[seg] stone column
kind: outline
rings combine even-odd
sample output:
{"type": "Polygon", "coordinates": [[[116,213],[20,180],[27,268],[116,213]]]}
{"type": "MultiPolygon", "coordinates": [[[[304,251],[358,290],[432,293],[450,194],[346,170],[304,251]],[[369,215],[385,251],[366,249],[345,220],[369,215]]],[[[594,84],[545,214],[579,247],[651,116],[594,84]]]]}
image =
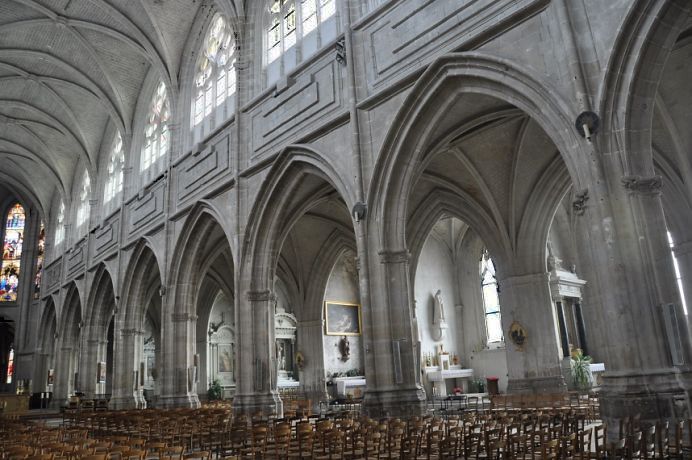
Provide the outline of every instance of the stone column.
{"type": "MultiPolygon", "coordinates": [[[[370,287],[379,286],[372,289],[370,298],[371,304],[363,307],[364,346],[365,356],[367,386],[364,398],[364,409],[373,416],[419,414],[425,411],[425,392],[421,385],[419,369],[415,368],[417,350],[413,330],[413,291],[410,283],[409,268],[410,254],[406,249],[395,251],[381,251],[378,258],[370,254],[362,254],[370,264],[370,287]]],[[[361,299],[369,297],[361,295],[361,299]]]]}
{"type": "Polygon", "coordinates": [[[143,332],[137,329],[130,328],[120,329],[120,334],[114,334],[114,364],[112,394],[109,404],[109,408],[119,410],[128,409],[132,409],[144,406],[144,400],[142,390],[135,380],[135,371],[141,358],[143,345],[143,332]]]}
{"type": "Polygon", "coordinates": [[[566,390],[560,364],[560,354],[555,314],[549,288],[549,273],[534,273],[508,277],[498,281],[502,322],[505,338],[508,369],[508,393],[554,393],[566,390]],[[510,330],[514,322],[520,324],[527,333],[523,345],[514,344],[510,336],[510,330]]]}
{"type": "MultiPolygon", "coordinates": [[[[661,177],[623,176],[618,183],[612,177],[609,188],[595,183],[583,217],[588,223],[589,243],[593,265],[594,287],[600,289],[601,302],[597,320],[593,323],[606,342],[605,350],[599,350],[605,357],[606,367],[600,392],[602,418],[611,426],[617,426],[616,420],[629,415],[640,414],[643,422],[650,423],[658,420],[689,417],[690,367],[690,348],[689,335],[677,288],[660,197],[661,177]]],[[[613,161],[620,156],[612,155],[613,161]]]]}
{"type": "Polygon", "coordinates": [[[274,326],[274,312],[272,296],[269,290],[247,291],[246,296],[247,302],[240,302],[237,332],[239,375],[237,390],[233,400],[234,411],[251,414],[261,412],[266,415],[277,414],[282,414],[282,404],[277,392],[274,326]]]}
{"type": "Polygon", "coordinates": [[[161,407],[189,407],[196,408],[201,406],[197,393],[198,369],[195,365],[195,341],[197,316],[187,313],[173,313],[169,322],[164,322],[161,341],[163,345],[161,356],[163,357],[163,374],[162,391],[159,399],[161,407]]]}
{"type": "Polygon", "coordinates": [[[73,387],[74,372],[73,359],[74,347],[68,346],[64,346],[59,349],[55,371],[55,382],[51,407],[58,408],[66,404],[69,396],[73,387]]]}
{"type": "Polygon", "coordinates": [[[323,324],[321,320],[303,321],[299,321],[297,329],[297,340],[300,348],[296,352],[300,351],[303,355],[305,359],[305,364],[303,368],[299,370],[300,391],[304,393],[312,402],[313,412],[319,413],[319,401],[328,400],[328,395],[326,389],[326,383],[324,363],[323,324]]]}
{"type": "Polygon", "coordinates": [[[97,363],[101,355],[101,348],[106,342],[95,339],[85,339],[80,359],[80,390],[85,393],[85,398],[93,398],[98,393],[97,378],[97,363]]]}

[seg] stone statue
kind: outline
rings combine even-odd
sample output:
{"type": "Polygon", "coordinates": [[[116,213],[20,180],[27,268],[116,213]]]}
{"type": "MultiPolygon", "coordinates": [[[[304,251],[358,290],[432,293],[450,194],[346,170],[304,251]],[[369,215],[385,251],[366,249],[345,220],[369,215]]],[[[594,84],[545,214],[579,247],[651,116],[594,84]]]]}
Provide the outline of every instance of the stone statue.
{"type": "Polygon", "coordinates": [[[279,347],[278,360],[279,366],[279,370],[285,371],[286,369],[285,345],[281,342],[280,341],[279,347]]]}
{"type": "Polygon", "coordinates": [[[340,340],[338,345],[339,351],[341,355],[341,360],[344,362],[348,361],[350,357],[350,343],[347,336],[342,336],[344,337],[340,340]]]}
{"type": "Polygon", "coordinates": [[[433,297],[433,303],[432,337],[436,341],[440,341],[444,339],[447,326],[445,316],[444,305],[442,297],[441,290],[438,289],[433,297]]]}
{"type": "Polygon", "coordinates": [[[437,324],[445,322],[444,304],[442,299],[441,290],[438,289],[434,296],[434,302],[433,323],[437,324]]]}

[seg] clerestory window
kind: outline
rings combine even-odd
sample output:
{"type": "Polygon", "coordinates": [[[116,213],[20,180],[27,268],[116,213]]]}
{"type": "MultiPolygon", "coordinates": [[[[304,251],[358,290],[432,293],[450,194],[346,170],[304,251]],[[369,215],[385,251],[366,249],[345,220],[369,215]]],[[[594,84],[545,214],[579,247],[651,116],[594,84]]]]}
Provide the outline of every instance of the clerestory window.
{"type": "Polygon", "coordinates": [[[482,296],[485,316],[486,333],[487,345],[498,344],[504,341],[501,319],[499,296],[499,291],[494,264],[486,248],[483,252],[480,261],[480,272],[482,296]]]}
{"type": "Polygon", "coordinates": [[[266,47],[267,83],[271,83],[297,65],[300,61],[305,60],[337,36],[338,26],[336,19],[336,0],[270,0],[269,5],[269,19],[266,29],[266,47]]]}
{"type": "Polygon", "coordinates": [[[217,14],[212,21],[200,51],[195,74],[191,115],[192,142],[197,142],[223,122],[232,116],[235,108],[236,78],[235,64],[236,60],[235,54],[236,46],[234,34],[225,18],[217,14]]]}
{"type": "Polygon", "coordinates": [[[119,203],[119,199],[121,195],[123,184],[124,150],[122,138],[120,132],[117,132],[112,145],[108,166],[107,175],[104,192],[104,209],[108,212],[114,209],[119,203]]]}
{"type": "Polygon", "coordinates": [[[171,115],[169,98],[166,86],[162,81],[157,86],[151,101],[146,124],[144,131],[144,142],[142,148],[140,163],[140,171],[145,172],[161,158],[167,153],[169,147],[170,135],[168,126],[171,115]]]}

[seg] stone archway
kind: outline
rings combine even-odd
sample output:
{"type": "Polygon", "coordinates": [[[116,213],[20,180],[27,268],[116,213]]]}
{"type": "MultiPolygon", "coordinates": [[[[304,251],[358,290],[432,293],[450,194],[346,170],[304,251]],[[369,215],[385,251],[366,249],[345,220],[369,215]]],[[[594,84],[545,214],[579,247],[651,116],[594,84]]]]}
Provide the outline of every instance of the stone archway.
{"type": "Polygon", "coordinates": [[[87,398],[102,397],[108,393],[107,388],[112,388],[112,371],[109,376],[108,368],[112,368],[112,363],[108,360],[110,348],[112,357],[113,344],[112,337],[109,341],[109,331],[112,336],[113,324],[116,306],[116,302],[112,279],[104,264],[97,267],[87,305],[89,305],[82,345],[83,350],[82,359],[81,388],[87,398]]]}
{"type": "MultiPolygon", "coordinates": [[[[353,203],[353,195],[332,166],[319,153],[304,147],[296,147],[287,150],[274,165],[261,190],[250,217],[247,229],[248,238],[242,252],[241,289],[248,301],[240,303],[238,336],[240,347],[240,368],[254,367],[254,373],[242,375],[239,384],[239,396],[234,399],[236,410],[249,412],[262,411],[272,413],[281,411],[281,404],[277,395],[277,361],[274,331],[275,283],[277,275],[295,279],[290,283],[305,298],[308,288],[307,275],[317,249],[335,227],[348,234],[353,232],[353,223],[348,211],[353,203]],[[292,233],[293,229],[306,225],[306,219],[312,219],[315,225],[325,225],[313,231],[292,233]],[[301,248],[310,248],[305,255],[301,270],[297,270],[295,255],[302,252],[301,248]]],[[[314,312],[321,312],[324,290],[319,295],[311,294],[312,303],[309,307],[314,312]]],[[[321,321],[315,321],[316,328],[320,328],[321,321]]],[[[296,311],[296,316],[300,324],[300,314],[296,311]]]]}
{"type": "Polygon", "coordinates": [[[55,385],[52,403],[56,408],[65,404],[70,396],[77,390],[81,391],[78,380],[80,369],[80,346],[82,322],[82,309],[78,289],[73,282],[67,289],[59,320],[57,346],[58,352],[55,369],[55,385]]]}
{"type": "Polygon", "coordinates": [[[198,392],[206,392],[209,383],[208,379],[210,362],[208,342],[211,327],[221,328],[221,323],[235,327],[235,307],[215,323],[212,316],[215,296],[222,291],[234,305],[234,262],[228,237],[221,223],[226,223],[213,208],[204,203],[195,207],[187,218],[180,234],[173,259],[174,263],[171,272],[172,321],[164,323],[165,339],[172,352],[170,361],[166,363],[166,368],[188,379],[176,378],[176,386],[168,389],[165,404],[169,406],[200,406],[198,392]]]}
{"type": "MultiPolygon", "coordinates": [[[[145,361],[144,347],[146,327],[148,319],[161,317],[162,311],[161,297],[165,293],[162,286],[158,260],[153,250],[146,241],[141,240],[134,247],[124,276],[122,301],[114,325],[114,376],[113,393],[108,407],[115,409],[145,408],[144,389],[147,363],[145,361]]],[[[161,353],[160,318],[151,330],[154,340],[158,337],[156,352],[157,357],[161,353]]],[[[156,359],[156,386],[158,389],[161,376],[161,361],[156,359]]]]}

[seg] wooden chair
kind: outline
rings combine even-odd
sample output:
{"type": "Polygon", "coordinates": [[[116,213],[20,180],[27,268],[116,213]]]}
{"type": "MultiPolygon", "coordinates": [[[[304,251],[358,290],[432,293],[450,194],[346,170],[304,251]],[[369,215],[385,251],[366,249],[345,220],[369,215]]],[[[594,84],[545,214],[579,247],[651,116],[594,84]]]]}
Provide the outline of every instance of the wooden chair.
{"type": "MultiPolygon", "coordinates": [[[[193,451],[195,452],[184,453],[183,458],[187,460],[189,459],[210,460],[211,460],[211,452],[209,451],[193,451]]],[[[255,457],[258,458],[264,458],[262,457],[255,457]]]]}

